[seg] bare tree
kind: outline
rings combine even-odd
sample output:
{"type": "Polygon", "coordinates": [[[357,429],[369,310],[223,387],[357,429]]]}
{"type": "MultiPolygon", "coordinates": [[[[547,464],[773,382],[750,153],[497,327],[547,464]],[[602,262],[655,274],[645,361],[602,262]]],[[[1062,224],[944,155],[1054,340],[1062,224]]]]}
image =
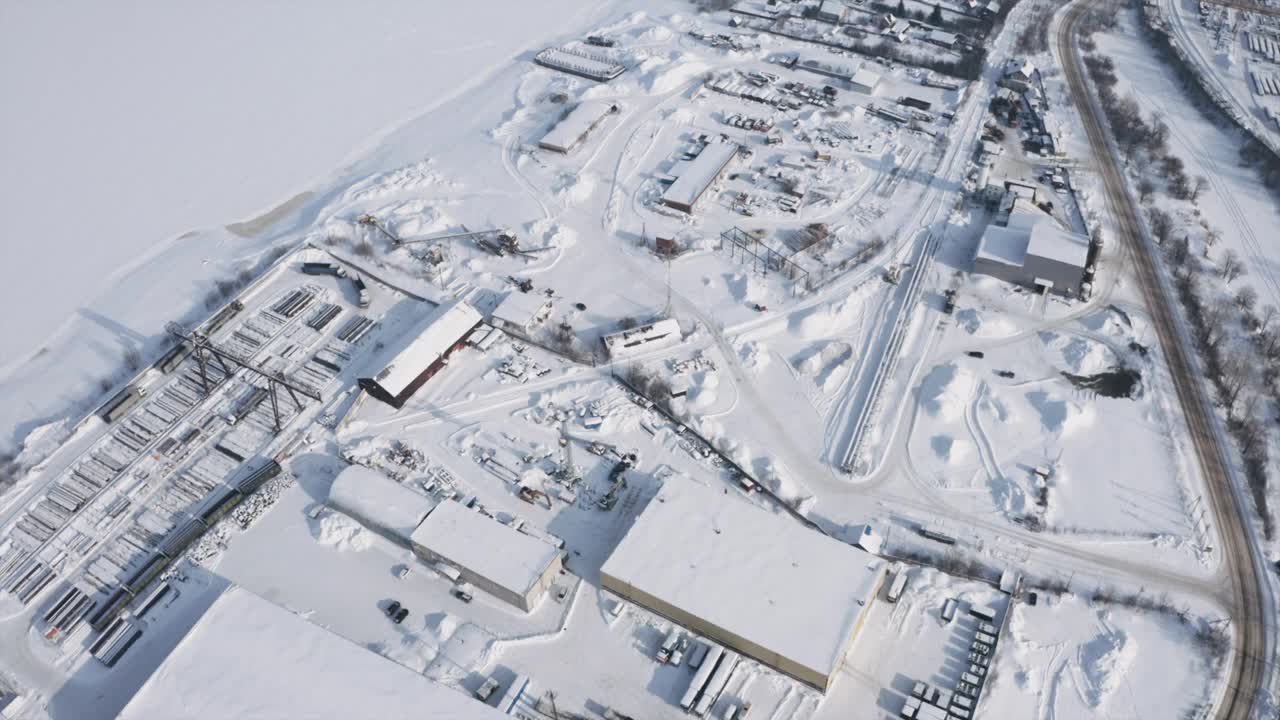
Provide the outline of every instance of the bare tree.
{"type": "Polygon", "coordinates": [[[1273,305],[1269,304],[1263,307],[1259,320],[1258,330],[1259,334],[1264,334],[1273,329],[1277,316],[1280,311],[1273,305]]]}
{"type": "Polygon", "coordinates": [[[1209,184],[1207,178],[1201,175],[1196,177],[1192,186],[1190,200],[1194,203],[1198,203],[1198,199],[1202,192],[1208,188],[1209,184]]]}
{"type": "Polygon", "coordinates": [[[1257,291],[1251,286],[1246,285],[1237,292],[1234,298],[1235,305],[1246,313],[1252,314],[1255,308],[1258,297],[1257,291]]]}
{"type": "Polygon", "coordinates": [[[1150,207],[1147,212],[1152,232],[1159,244],[1163,245],[1168,239],[1173,229],[1173,223],[1171,218],[1168,213],[1157,207],[1150,207]]]}
{"type": "Polygon", "coordinates": [[[1144,178],[1138,182],[1137,186],[1140,202],[1147,203],[1156,189],[1154,184],[1149,178],[1144,178]]]}
{"type": "Polygon", "coordinates": [[[1221,238],[1221,232],[1216,229],[1210,228],[1202,222],[1202,224],[1205,228],[1206,232],[1204,240],[1205,244],[1205,257],[1208,257],[1210,249],[1214,247],[1221,238]]]}
{"type": "Polygon", "coordinates": [[[1204,342],[1210,349],[1216,349],[1225,337],[1227,328],[1234,311],[1234,306],[1230,298],[1224,297],[1218,297],[1204,310],[1204,342]]]}
{"type": "Polygon", "coordinates": [[[1228,249],[1225,253],[1220,268],[1220,273],[1228,285],[1238,278],[1246,273],[1246,269],[1239,256],[1238,252],[1234,249],[1228,249]]]}
{"type": "Polygon", "coordinates": [[[1251,359],[1243,352],[1233,351],[1224,358],[1221,368],[1222,372],[1222,381],[1223,401],[1229,417],[1234,417],[1235,406],[1241,392],[1250,385],[1255,376],[1255,366],[1251,359]]]}

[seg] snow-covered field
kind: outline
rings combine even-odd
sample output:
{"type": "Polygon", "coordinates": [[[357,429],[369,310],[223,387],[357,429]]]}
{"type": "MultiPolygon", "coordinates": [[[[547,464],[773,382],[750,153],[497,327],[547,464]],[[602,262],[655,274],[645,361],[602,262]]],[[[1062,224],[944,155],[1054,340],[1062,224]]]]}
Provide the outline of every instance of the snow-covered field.
{"type": "MultiPolygon", "coordinates": [[[[1222,567],[1162,356],[1113,247],[1090,302],[1041,297],[967,272],[973,244],[990,214],[964,197],[976,174],[971,160],[996,72],[958,90],[938,89],[920,69],[876,64],[885,79],[872,95],[841,87],[827,108],[820,77],[777,61],[791,54],[859,64],[824,48],[729,26],[729,13],[700,14],[682,0],[663,0],[638,10],[619,0],[590,9],[562,4],[464,7],[437,24],[431,7],[360,8],[321,8],[289,42],[295,54],[270,43],[296,11],[271,5],[254,28],[224,28],[220,15],[200,42],[241,38],[243,72],[284,54],[279,76],[258,72],[235,103],[220,97],[199,122],[226,126],[227,150],[164,154],[164,160],[218,189],[187,194],[177,171],[153,193],[210,198],[148,219],[157,238],[92,262],[97,271],[144,253],[146,258],[68,305],[93,305],[41,354],[0,379],[0,423],[14,438],[60,415],[131,348],[152,343],[166,320],[205,314],[209,282],[298,244],[239,297],[244,306],[212,338],[314,389],[314,396],[280,394],[281,419],[260,395],[245,416],[235,414],[253,379],[244,371],[205,394],[194,361],[136,378],[146,397],[124,420],[50,424],[28,438],[29,458],[52,456],[0,506],[0,564],[37,558],[57,575],[26,607],[8,591],[0,596],[0,670],[31,695],[31,715],[112,716],[195,623],[188,640],[225,652],[197,622],[206,606],[232,607],[249,593],[299,616],[310,646],[358,647],[461,694],[528,675],[539,697],[552,690],[560,712],[676,719],[693,670],[654,659],[673,622],[602,590],[601,566],[663,484],[697,482],[840,540],[865,542],[864,523],[909,580],[901,599],[875,598],[828,694],[745,657],[728,677],[709,717],[749,701],[753,718],[896,717],[917,681],[954,688],[970,668],[979,621],[969,608],[993,605],[999,639],[978,708],[982,716],[1020,718],[1177,717],[1213,696],[1214,667],[1199,658],[1222,567]],[[327,505],[332,479],[350,463],[362,464],[435,501],[459,501],[533,537],[564,541],[564,570],[527,614],[476,587],[465,602],[450,572],[327,505]],[[273,457],[285,471],[212,526],[162,577],[180,593],[137,622],[145,638],[111,671],[84,651],[98,635],[82,625],[64,632],[37,617],[74,581],[100,599],[146,562],[157,539],[200,516],[223,483],[273,457]],[[551,305],[544,319],[501,333],[483,325],[399,408],[360,390],[405,348],[429,304],[463,298],[487,317],[507,298],[551,305]],[[741,144],[725,173],[686,214],[660,202],[673,176],[685,172],[704,135],[741,144]],[[71,484],[103,458],[122,467],[76,520],[42,538],[48,506],[31,515],[52,482],[71,484]],[[628,71],[605,85],[533,64],[533,53],[552,43],[617,59],[628,71]],[[617,104],[570,154],[540,149],[538,140],[580,102],[617,104]],[[607,357],[601,338],[666,315],[680,332],[650,347],[620,345],[607,357]],[[875,114],[907,94],[932,102],[930,119],[909,127],[875,114]],[[748,85],[797,98],[797,81],[818,88],[794,109],[767,105],[733,94],[748,85]],[[865,473],[840,468],[858,418],[870,418],[865,473]],[[290,113],[262,101],[288,75],[310,79],[289,90],[290,113]],[[874,407],[873,387],[896,337],[902,348],[874,407]],[[306,261],[341,264],[343,277],[301,274],[306,261]],[[998,587],[1020,572],[1040,601],[998,587]],[[919,247],[936,232],[938,257],[916,269],[919,247]],[[348,341],[339,327],[371,320],[368,334],[348,341]],[[236,224],[297,191],[296,199],[248,223],[236,224]],[[581,42],[589,31],[616,43],[602,50],[581,42]],[[771,130],[747,129],[734,116],[772,121],[771,130]],[[655,254],[658,237],[678,245],[675,258],[655,254]],[[957,290],[954,315],[942,311],[942,290],[957,290]],[[409,612],[401,624],[384,614],[392,600],[409,612]],[[94,685],[121,678],[95,707],[94,685]],[[284,310],[298,293],[308,296],[305,312],[284,310]],[[55,393],[40,392],[39,378],[60,378],[55,393]],[[1122,598],[1162,597],[1159,608],[1122,598]],[[351,275],[368,283],[363,303],[351,275]],[[747,251],[779,254],[753,263],[747,251]]],[[[157,114],[157,144],[216,133],[157,114]]],[[[103,196],[102,229],[141,210],[103,196]]],[[[193,73],[218,71],[209,53],[189,44],[193,73]]],[[[148,68],[135,83],[158,84],[180,70],[148,68]]],[[[990,42],[997,62],[1008,52],[1008,33],[990,42]]],[[[23,23],[49,22],[40,10],[23,9],[23,23]]],[[[94,168],[124,161],[99,153],[94,168]]]]}
{"type": "Polygon", "coordinates": [[[368,3],[314,3],[301,12],[288,2],[223,6],[142,2],[122,9],[89,2],[8,4],[0,10],[0,91],[14,100],[0,116],[0,210],[8,220],[1,256],[11,275],[0,290],[6,341],[0,349],[0,392],[9,400],[0,411],[0,448],[12,448],[41,421],[59,417],[70,404],[99,393],[97,379],[117,373],[128,349],[153,347],[165,321],[204,309],[201,300],[215,281],[230,277],[280,237],[268,230],[278,221],[296,220],[328,193],[365,176],[352,163],[385,154],[380,137],[511,67],[513,58],[575,26],[618,11],[619,3],[587,7],[566,0],[440,6],[392,0],[368,3]]]}

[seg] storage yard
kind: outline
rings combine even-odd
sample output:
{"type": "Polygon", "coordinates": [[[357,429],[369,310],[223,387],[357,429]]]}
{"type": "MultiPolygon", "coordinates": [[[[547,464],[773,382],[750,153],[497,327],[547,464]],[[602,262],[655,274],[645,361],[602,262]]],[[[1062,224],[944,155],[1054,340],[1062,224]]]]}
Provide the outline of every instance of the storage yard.
{"type": "Polygon", "coordinates": [[[1111,223],[1051,58],[1015,56],[1013,36],[1038,1],[905,4],[902,18],[875,3],[743,1],[715,12],[668,0],[642,10],[611,0],[584,26],[533,43],[479,82],[393,131],[269,231],[279,250],[195,322],[170,322],[149,361],[114,387],[0,506],[0,681],[20,685],[19,717],[409,716],[426,707],[455,718],[747,720],[1205,717],[1221,691],[1222,660],[1243,629],[1222,622],[1223,527],[1158,331],[1111,223]]]}

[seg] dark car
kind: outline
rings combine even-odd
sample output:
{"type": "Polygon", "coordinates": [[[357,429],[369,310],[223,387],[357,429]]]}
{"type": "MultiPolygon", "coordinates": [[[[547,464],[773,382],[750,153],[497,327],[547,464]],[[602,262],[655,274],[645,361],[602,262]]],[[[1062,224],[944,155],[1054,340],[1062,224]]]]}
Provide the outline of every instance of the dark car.
{"type": "Polygon", "coordinates": [[[409,612],[407,608],[401,608],[394,614],[393,621],[397,624],[402,623],[404,619],[408,616],[409,612]]]}
{"type": "Polygon", "coordinates": [[[385,609],[386,614],[390,617],[394,615],[401,610],[401,604],[397,601],[393,600],[385,609]]]}

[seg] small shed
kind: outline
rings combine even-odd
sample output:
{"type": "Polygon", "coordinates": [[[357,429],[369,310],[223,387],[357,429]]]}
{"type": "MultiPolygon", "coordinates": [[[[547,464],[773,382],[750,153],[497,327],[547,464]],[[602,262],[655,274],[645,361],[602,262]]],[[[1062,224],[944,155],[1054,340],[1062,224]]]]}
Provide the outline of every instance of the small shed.
{"type": "Polygon", "coordinates": [[[494,324],[500,327],[527,334],[534,330],[550,316],[553,308],[553,300],[543,295],[513,290],[502,300],[494,310],[491,317],[494,324]]]}

